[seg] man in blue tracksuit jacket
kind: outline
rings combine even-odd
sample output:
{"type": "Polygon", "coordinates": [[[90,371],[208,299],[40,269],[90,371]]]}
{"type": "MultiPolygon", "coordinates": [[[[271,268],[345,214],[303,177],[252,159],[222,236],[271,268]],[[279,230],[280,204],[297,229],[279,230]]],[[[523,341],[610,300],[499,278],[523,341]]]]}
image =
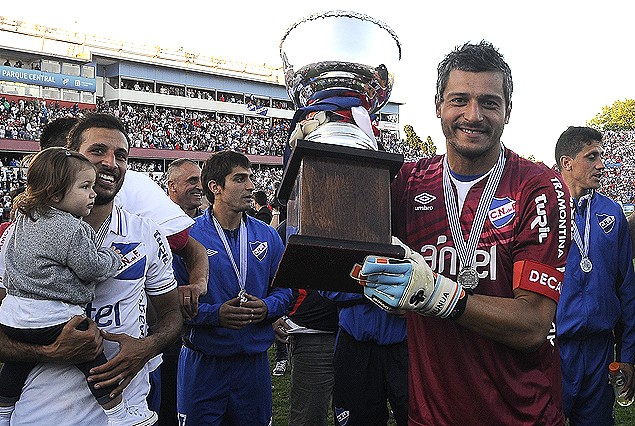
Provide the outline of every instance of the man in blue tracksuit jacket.
{"type": "MultiPolygon", "coordinates": [[[[226,424],[255,425],[269,425],[272,418],[272,391],[267,350],[275,340],[271,322],[285,313],[292,296],[291,289],[271,288],[270,284],[283,253],[283,244],[275,229],[245,213],[249,208],[253,189],[251,165],[246,156],[226,150],[215,154],[205,162],[201,175],[203,190],[211,205],[195,222],[189,233],[207,249],[210,269],[207,294],[199,299],[198,314],[188,322],[179,361],[177,383],[177,405],[180,425],[201,426],[226,424]]],[[[174,266],[178,281],[187,282],[187,273],[182,262],[174,266]]]]}
{"type": "Polygon", "coordinates": [[[614,393],[608,381],[608,364],[614,360],[614,330],[619,321],[623,323],[623,345],[617,357],[629,379],[631,396],[635,390],[632,382],[635,353],[635,278],[632,261],[632,248],[627,221],[620,205],[595,191],[600,185],[600,178],[604,170],[601,132],[587,127],[569,127],[560,137],[556,146],[556,160],[573,199],[572,243],[567,259],[565,274],[556,316],[557,328],[562,365],[564,411],[571,425],[614,425],[613,411],[614,393]]]}
{"type": "Polygon", "coordinates": [[[333,396],[334,423],[339,426],[376,425],[386,425],[389,417],[387,405],[388,400],[398,426],[407,425],[408,401],[408,357],[406,333],[406,321],[403,316],[387,313],[360,294],[320,291],[322,295],[334,301],[340,306],[339,319],[339,329],[334,356],[335,380],[333,396]]]}

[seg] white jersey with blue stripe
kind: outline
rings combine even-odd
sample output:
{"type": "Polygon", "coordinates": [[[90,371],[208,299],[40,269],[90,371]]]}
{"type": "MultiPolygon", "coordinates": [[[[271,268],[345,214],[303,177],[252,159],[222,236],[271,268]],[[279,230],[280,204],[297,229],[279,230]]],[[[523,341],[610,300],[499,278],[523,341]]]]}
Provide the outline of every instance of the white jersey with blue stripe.
{"type": "MultiPolygon", "coordinates": [[[[123,254],[123,265],[116,276],[97,285],[95,298],[86,308],[86,313],[103,329],[113,333],[124,333],[137,338],[143,338],[147,333],[146,315],[148,304],[147,295],[151,296],[164,294],[176,288],[171,262],[172,257],[167,241],[153,221],[132,214],[114,206],[109,227],[104,237],[103,246],[114,246],[123,254]]],[[[30,373],[12,418],[12,425],[25,425],[48,424],[54,421],[57,426],[87,424],[100,426],[109,424],[107,418],[89,390],[84,376],[76,367],[57,364],[40,364],[30,373]]],[[[146,396],[150,389],[148,373],[159,365],[161,359],[157,356],[142,369],[124,391],[124,399],[141,410],[147,410],[146,396]]],[[[109,360],[118,352],[118,343],[104,341],[105,353],[109,360]]],[[[3,255],[0,255],[0,273],[4,272],[3,255]]]]}

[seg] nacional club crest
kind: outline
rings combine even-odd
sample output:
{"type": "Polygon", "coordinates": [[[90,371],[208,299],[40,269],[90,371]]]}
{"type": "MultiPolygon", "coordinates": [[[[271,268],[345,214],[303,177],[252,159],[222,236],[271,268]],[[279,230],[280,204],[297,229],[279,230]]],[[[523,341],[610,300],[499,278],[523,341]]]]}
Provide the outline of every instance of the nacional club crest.
{"type": "Polygon", "coordinates": [[[334,414],[337,420],[337,424],[343,426],[347,425],[348,421],[349,421],[350,413],[349,411],[339,407],[335,407],[335,412],[334,414]]]}
{"type": "Polygon", "coordinates": [[[261,261],[266,257],[268,249],[268,245],[267,242],[264,242],[256,241],[254,242],[250,242],[250,248],[254,256],[260,261],[261,261]]]}
{"type": "Polygon", "coordinates": [[[616,221],[615,216],[611,215],[604,214],[600,214],[596,213],[596,217],[600,226],[605,233],[608,234],[613,230],[616,221]]]}
{"type": "Polygon", "coordinates": [[[490,210],[488,212],[488,216],[494,227],[499,229],[509,224],[514,218],[516,213],[515,208],[516,201],[508,197],[500,198],[494,197],[490,206],[490,210]]]}
{"type": "Polygon", "coordinates": [[[112,246],[121,254],[122,267],[119,269],[115,278],[121,280],[135,280],[145,276],[146,257],[141,243],[135,242],[130,243],[113,243],[112,246]]]}

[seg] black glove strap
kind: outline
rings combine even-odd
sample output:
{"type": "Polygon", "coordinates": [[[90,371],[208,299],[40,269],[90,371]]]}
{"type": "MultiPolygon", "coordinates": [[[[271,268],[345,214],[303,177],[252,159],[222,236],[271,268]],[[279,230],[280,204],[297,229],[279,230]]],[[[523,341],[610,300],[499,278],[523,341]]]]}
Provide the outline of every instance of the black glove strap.
{"type": "Polygon", "coordinates": [[[461,289],[462,294],[461,295],[456,305],[451,314],[447,317],[453,320],[458,320],[463,314],[466,308],[467,301],[468,297],[468,293],[463,289],[461,289]]]}

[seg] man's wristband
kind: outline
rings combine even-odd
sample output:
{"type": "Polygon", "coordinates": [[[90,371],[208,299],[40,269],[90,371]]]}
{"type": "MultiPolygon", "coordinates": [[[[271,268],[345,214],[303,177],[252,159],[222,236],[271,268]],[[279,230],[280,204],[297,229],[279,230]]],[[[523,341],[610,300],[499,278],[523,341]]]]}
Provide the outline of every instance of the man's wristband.
{"type": "Polygon", "coordinates": [[[461,289],[461,295],[454,308],[450,315],[447,317],[453,320],[458,320],[462,316],[465,311],[468,297],[468,293],[463,289],[461,289]]]}

